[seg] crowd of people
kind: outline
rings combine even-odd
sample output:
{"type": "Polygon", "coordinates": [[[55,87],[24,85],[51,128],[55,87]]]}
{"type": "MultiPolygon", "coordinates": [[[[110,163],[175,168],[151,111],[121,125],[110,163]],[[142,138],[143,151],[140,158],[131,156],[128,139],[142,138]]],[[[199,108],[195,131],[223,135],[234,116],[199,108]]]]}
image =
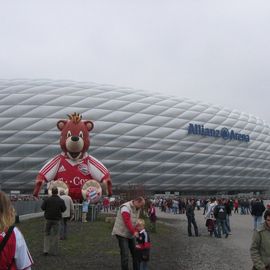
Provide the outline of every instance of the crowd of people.
{"type": "Polygon", "coordinates": [[[247,215],[251,215],[253,219],[253,230],[254,232],[250,249],[250,253],[253,264],[253,270],[270,270],[270,203],[265,206],[262,199],[258,198],[236,198],[232,199],[228,198],[217,198],[213,197],[208,199],[199,199],[163,198],[159,198],[155,199],[156,206],[160,208],[160,211],[176,214],[186,214],[188,225],[188,235],[192,237],[191,225],[193,225],[195,236],[199,236],[198,227],[196,223],[194,210],[203,208],[203,212],[206,222],[206,226],[210,236],[214,236],[217,238],[221,238],[223,234],[227,238],[231,233],[230,218],[232,215],[232,211],[234,214],[247,215]]]}
{"type": "MultiPolygon", "coordinates": [[[[111,211],[117,212],[112,234],[116,236],[120,250],[121,266],[121,270],[127,270],[129,266],[128,258],[130,253],[132,258],[133,270],[146,270],[150,256],[151,243],[149,232],[154,232],[156,232],[156,223],[157,219],[156,208],[173,215],[182,214],[186,216],[187,220],[187,230],[188,236],[200,236],[199,229],[195,217],[196,210],[205,217],[205,224],[210,236],[218,238],[227,237],[231,234],[230,218],[233,214],[246,215],[251,214],[253,218],[253,227],[254,233],[250,252],[254,267],[253,269],[270,269],[270,205],[264,206],[263,201],[258,198],[243,199],[241,198],[211,198],[207,199],[187,198],[148,198],[138,197],[126,202],[121,197],[112,200],[105,196],[99,205],[105,213],[111,211]],[[141,218],[141,212],[144,212],[144,217],[149,219],[149,231],[146,229],[145,220],[141,218]]],[[[13,225],[15,221],[15,211],[12,205],[11,200],[5,193],[0,191],[0,270],[2,270],[2,265],[8,269],[31,269],[33,261],[23,236],[17,227],[13,225]]],[[[44,212],[45,222],[43,253],[45,255],[58,255],[58,241],[67,239],[67,227],[68,221],[74,217],[74,205],[71,198],[62,191],[58,192],[58,188],[53,188],[51,196],[44,198],[41,208],[44,212]]],[[[82,222],[86,222],[86,217],[82,208],[82,222]]],[[[87,204],[84,208],[89,208],[87,204]]]]}
{"type": "MultiPolygon", "coordinates": [[[[188,221],[188,234],[191,235],[190,228],[190,224],[193,224],[195,232],[195,235],[197,235],[197,227],[196,222],[194,216],[194,211],[195,209],[199,210],[203,207],[203,215],[205,215],[206,220],[206,224],[211,236],[213,235],[219,238],[221,237],[221,229],[226,238],[231,232],[230,221],[230,217],[232,213],[236,214],[245,215],[252,215],[254,222],[254,226],[253,228],[255,231],[262,222],[262,217],[265,210],[266,209],[264,205],[262,200],[258,198],[215,198],[215,197],[206,199],[186,198],[167,198],[161,197],[155,199],[154,203],[161,211],[169,213],[178,214],[186,214],[188,221]]],[[[266,207],[270,209],[270,204],[266,207]]]]}
{"type": "MultiPolygon", "coordinates": [[[[203,208],[203,214],[206,222],[206,226],[210,236],[214,236],[217,238],[227,237],[231,234],[230,217],[233,211],[237,213],[239,212],[234,210],[240,206],[241,210],[239,214],[244,215],[251,213],[254,221],[254,233],[250,252],[254,270],[270,269],[270,205],[267,205],[267,210],[260,198],[244,199],[210,198],[205,200],[201,200],[192,198],[183,199],[177,198],[158,198],[150,200],[147,207],[148,211],[148,215],[151,222],[151,213],[154,213],[154,222],[156,222],[156,212],[155,207],[159,207],[161,211],[174,214],[185,214],[187,218],[188,230],[188,236],[192,236],[192,226],[196,237],[200,236],[198,227],[195,218],[195,209],[200,210],[203,208]],[[264,216],[264,222],[261,220],[264,216]]],[[[146,248],[148,256],[145,256],[146,260],[139,256],[136,257],[136,242],[138,238],[138,233],[136,229],[142,229],[138,224],[138,212],[143,206],[141,205],[136,207],[137,202],[134,200],[121,205],[117,215],[116,221],[114,226],[113,233],[117,237],[119,244],[121,259],[121,270],[128,270],[128,251],[130,251],[133,262],[133,270],[140,270],[147,269],[147,262],[149,259],[150,244],[149,235],[144,236],[143,239],[147,239],[146,248]],[[120,233],[125,231],[124,235],[120,233]]]]}

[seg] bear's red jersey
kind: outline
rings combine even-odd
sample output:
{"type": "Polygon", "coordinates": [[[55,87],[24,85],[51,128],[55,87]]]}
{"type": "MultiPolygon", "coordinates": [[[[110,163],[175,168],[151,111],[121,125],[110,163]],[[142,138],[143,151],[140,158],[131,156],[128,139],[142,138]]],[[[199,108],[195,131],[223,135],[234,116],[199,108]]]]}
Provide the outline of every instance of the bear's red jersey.
{"type": "Polygon", "coordinates": [[[54,180],[62,181],[68,185],[69,189],[69,194],[73,200],[82,200],[81,189],[84,183],[91,179],[94,179],[101,182],[105,179],[110,177],[109,171],[107,169],[102,163],[87,153],[85,153],[83,159],[79,160],[73,160],[68,157],[63,153],[61,153],[44,165],[38,174],[47,182],[54,180]]]}
{"type": "MultiPolygon", "coordinates": [[[[31,269],[31,265],[33,264],[33,261],[31,256],[29,252],[24,239],[20,231],[15,227],[14,227],[13,231],[9,239],[1,253],[0,258],[0,269],[6,269],[8,268],[4,268],[7,266],[11,266],[8,269],[14,270],[18,269],[31,269]]],[[[5,235],[5,232],[0,232],[0,242],[2,241],[5,235]]]]}

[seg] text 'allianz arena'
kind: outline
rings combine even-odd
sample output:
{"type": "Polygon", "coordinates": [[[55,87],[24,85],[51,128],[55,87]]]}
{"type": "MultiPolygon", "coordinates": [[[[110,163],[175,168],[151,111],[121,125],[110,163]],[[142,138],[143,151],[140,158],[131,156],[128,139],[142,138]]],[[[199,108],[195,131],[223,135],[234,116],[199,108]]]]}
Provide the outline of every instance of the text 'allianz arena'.
{"type": "Polygon", "coordinates": [[[67,118],[67,114],[75,112],[81,113],[84,119],[92,120],[95,126],[92,132],[89,153],[101,161],[111,172],[114,188],[125,188],[135,185],[143,185],[145,189],[156,191],[240,191],[260,191],[269,189],[270,165],[270,146],[269,125],[260,119],[248,114],[182,98],[149,93],[144,91],[93,83],[84,83],[69,81],[32,80],[0,80],[0,185],[3,190],[32,190],[37,173],[47,160],[61,152],[59,144],[59,131],[56,127],[57,120],[67,118]]]}

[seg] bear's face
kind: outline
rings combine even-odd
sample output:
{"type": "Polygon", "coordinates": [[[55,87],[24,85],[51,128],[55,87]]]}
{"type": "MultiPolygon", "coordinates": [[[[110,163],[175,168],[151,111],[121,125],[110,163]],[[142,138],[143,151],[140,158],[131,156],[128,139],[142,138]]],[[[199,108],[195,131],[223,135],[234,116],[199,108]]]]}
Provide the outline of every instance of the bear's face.
{"type": "Polygon", "coordinates": [[[84,153],[88,150],[90,143],[89,137],[89,133],[93,128],[94,124],[90,121],[82,121],[79,117],[74,120],[71,116],[70,118],[72,119],[68,120],[62,120],[58,121],[57,126],[61,133],[60,141],[60,145],[63,151],[67,154],[69,158],[74,159],[80,159],[82,158],[84,153]]]}

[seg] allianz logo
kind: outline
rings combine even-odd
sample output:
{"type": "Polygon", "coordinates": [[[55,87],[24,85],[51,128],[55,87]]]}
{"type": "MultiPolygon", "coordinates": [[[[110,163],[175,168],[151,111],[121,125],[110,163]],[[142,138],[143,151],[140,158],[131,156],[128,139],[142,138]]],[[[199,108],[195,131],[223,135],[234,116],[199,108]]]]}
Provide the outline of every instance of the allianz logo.
{"type": "Polygon", "coordinates": [[[212,129],[204,127],[204,125],[196,124],[189,123],[188,130],[188,134],[198,135],[210,137],[222,138],[225,140],[234,140],[248,142],[250,141],[250,139],[249,135],[243,134],[236,132],[233,130],[231,129],[230,131],[228,128],[224,127],[220,129],[212,129]]]}

